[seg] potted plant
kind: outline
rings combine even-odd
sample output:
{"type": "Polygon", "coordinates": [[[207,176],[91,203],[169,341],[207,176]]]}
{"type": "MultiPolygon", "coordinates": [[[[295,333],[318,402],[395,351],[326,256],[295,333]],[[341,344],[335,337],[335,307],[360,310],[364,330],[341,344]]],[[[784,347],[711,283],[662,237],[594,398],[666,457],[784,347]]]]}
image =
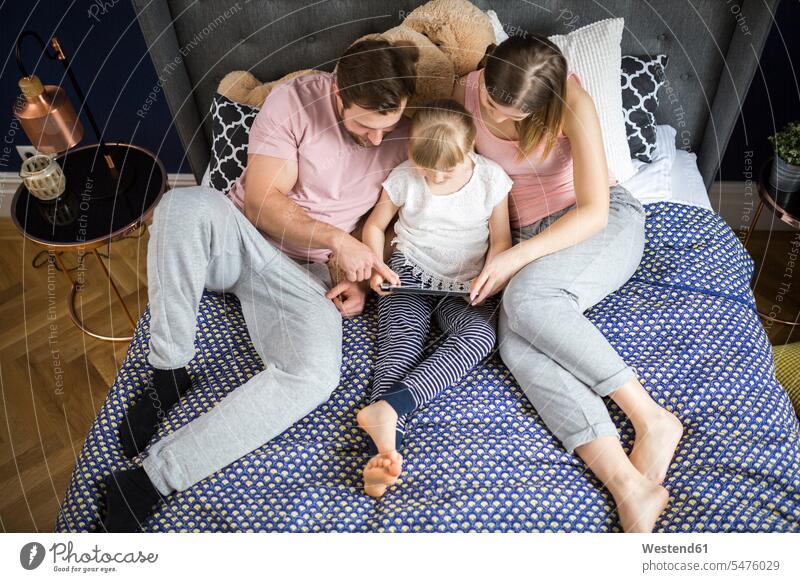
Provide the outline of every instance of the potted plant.
{"type": "Polygon", "coordinates": [[[770,184],[778,190],[785,192],[794,192],[800,190],[800,121],[789,124],[776,134],[768,138],[775,151],[775,156],[772,170],[770,174],[770,184]]]}

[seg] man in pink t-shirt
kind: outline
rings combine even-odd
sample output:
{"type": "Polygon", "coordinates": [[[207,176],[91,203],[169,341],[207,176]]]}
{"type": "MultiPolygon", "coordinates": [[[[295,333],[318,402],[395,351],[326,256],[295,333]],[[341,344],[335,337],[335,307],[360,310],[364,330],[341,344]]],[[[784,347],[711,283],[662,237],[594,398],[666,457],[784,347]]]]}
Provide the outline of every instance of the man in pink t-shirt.
{"type": "Polygon", "coordinates": [[[251,129],[246,170],[226,196],[204,187],[174,189],[164,195],[155,212],[148,250],[148,273],[150,308],[150,361],[154,377],[144,396],[129,409],[119,431],[125,456],[134,457],[147,446],[159,422],[192,383],[186,367],[194,357],[198,307],[204,288],[236,294],[253,344],[266,368],[227,394],[214,408],[151,445],[140,469],[115,472],[107,477],[105,528],[109,531],[136,531],[164,495],[186,489],[278,435],[326,400],[340,381],[342,318],[363,310],[367,281],[374,269],[391,276],[383,260],[351,233],[380,196],[381,184],[392,169],[406,158],[408,125],[402,113],[415,88],[417,50],[409,44],[374,40],[355,43],[338,61],[335,75],[324,73],[302,76],[272,90],[251,129]]]}
{"type": "MultiPolygon", "coordinates": [[[[317,262],[326,262],[341,233],[352,233],[359,221],[376,203],[387,172],[407,158],[408,121],[405,117],[379,115],[373,125],[382,126],[387,122],[398,122],[371,131],[360,127],[364,120],[354,127],[359,133],[351,133],[343,123],[338,101],[335,76],[326,72],[301,77],[275,88],[267,98],[250,131],[248,150],[248,167],[227,195],[262,231],[273,244],[293,258],[317,262]],[[311,218],[337,228],[342,232],[318,233],[323,249],[312,244],[313,240],[304,233],[300,233],[301,241],[284,232],[280,215],[276,216],[268,194],[262,197],[253,185],[249,201],[246,195],[250,181],[249,176],[260,170],[262,165],[267,166],[269,174],[277,166],[284,175],[278,181],[295,182],[284,194],[311,218]],[[260,155],[271,159],[262,161],[260,155]]],[[[277,190],[280,183],[271,178],[277,190]]]]}

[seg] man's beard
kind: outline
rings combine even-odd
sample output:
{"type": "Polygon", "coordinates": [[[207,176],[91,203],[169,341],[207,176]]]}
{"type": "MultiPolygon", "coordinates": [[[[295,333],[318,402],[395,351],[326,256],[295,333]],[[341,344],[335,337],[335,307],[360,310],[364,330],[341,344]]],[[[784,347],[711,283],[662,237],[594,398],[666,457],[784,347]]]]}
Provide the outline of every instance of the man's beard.
{"type": "Polygon", "coordinates": [[[359,147],[368,148],[377,147],[368,140],[354,133],[347,128],[344,122],[344,113],[343,108],[337,101],[336,105],[336,109],[342,129],[357,143],[359,147]]]}
{"type": "Polygon", "coordinates": [[[361,147],[367,148],[378,147],[368,140],[350,131],[345,128],[345,130],[356,143],[361,147]]]}

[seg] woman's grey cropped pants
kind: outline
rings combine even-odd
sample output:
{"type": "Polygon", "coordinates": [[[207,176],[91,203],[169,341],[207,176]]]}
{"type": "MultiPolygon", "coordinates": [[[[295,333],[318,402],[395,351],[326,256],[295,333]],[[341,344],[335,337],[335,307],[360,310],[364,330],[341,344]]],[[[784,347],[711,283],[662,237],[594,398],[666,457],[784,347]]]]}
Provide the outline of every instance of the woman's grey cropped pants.
{"type": "MultiPolygon", "coordinates": [[[[533,261],[515,275],[504,291],[499,324],[499,345],[502,358],[545,423],[571,454],[576,447],[607,435],[619,436],[601,397],[606,396],[636,376],[636,372],[624,362],[602,334],[582,313],[623,285],[636,270],[643,253],[645,212],[641,204],[624,188],[615,185],[610,192],[610,207],[607,226],[597,234],[575,245],[533,261]]],[[[543,230],[571,209],[574,205],[513,232],[515,242],[528,239],[543,230]]]]}

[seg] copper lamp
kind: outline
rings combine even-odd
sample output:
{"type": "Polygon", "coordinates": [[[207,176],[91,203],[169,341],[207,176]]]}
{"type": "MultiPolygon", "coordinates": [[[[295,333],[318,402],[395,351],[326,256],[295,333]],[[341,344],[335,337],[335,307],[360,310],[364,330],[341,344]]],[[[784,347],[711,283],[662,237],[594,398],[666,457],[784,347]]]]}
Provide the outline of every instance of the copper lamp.
{"type": "Polygon", "coordinates": [[[83,128],[69,99],[61,87],[49,85],[45,87],[36,75],[22,77],[18,82],[26,101],[19,100],[15,108],[15,113],[24,131],[36,149],[45,154],[59,153],[78,144],[83,137],[83,128]]]}
{"type": "Polygon", "coordinates": [[[44,85],[36,75],[29,73],[23,64],[21,52],[22,44],[26,38],[33,38],[40,44],[43,55],[52,60],[59,60],[62,64],[84,111],[99,144],[99,149],[105,162],[107,169],[104,173],[105,182],[113,186],[113,191],[118,192],[125,189],[114,161],[104,142],[98,126],[57,37],[50,38],[51,52],[38,34],[32,31],[24,31],[16,40],[16,61],[23,78],[18,81],[23,97],[18,99],[14,106],[14,114],[19,120],[21,126],[35,148],[44,154],[54,154],[66,151],[79,143],[83,136],[84,131],[78,115],[72,105],[65,90],[59,85],[44,85]]]}

